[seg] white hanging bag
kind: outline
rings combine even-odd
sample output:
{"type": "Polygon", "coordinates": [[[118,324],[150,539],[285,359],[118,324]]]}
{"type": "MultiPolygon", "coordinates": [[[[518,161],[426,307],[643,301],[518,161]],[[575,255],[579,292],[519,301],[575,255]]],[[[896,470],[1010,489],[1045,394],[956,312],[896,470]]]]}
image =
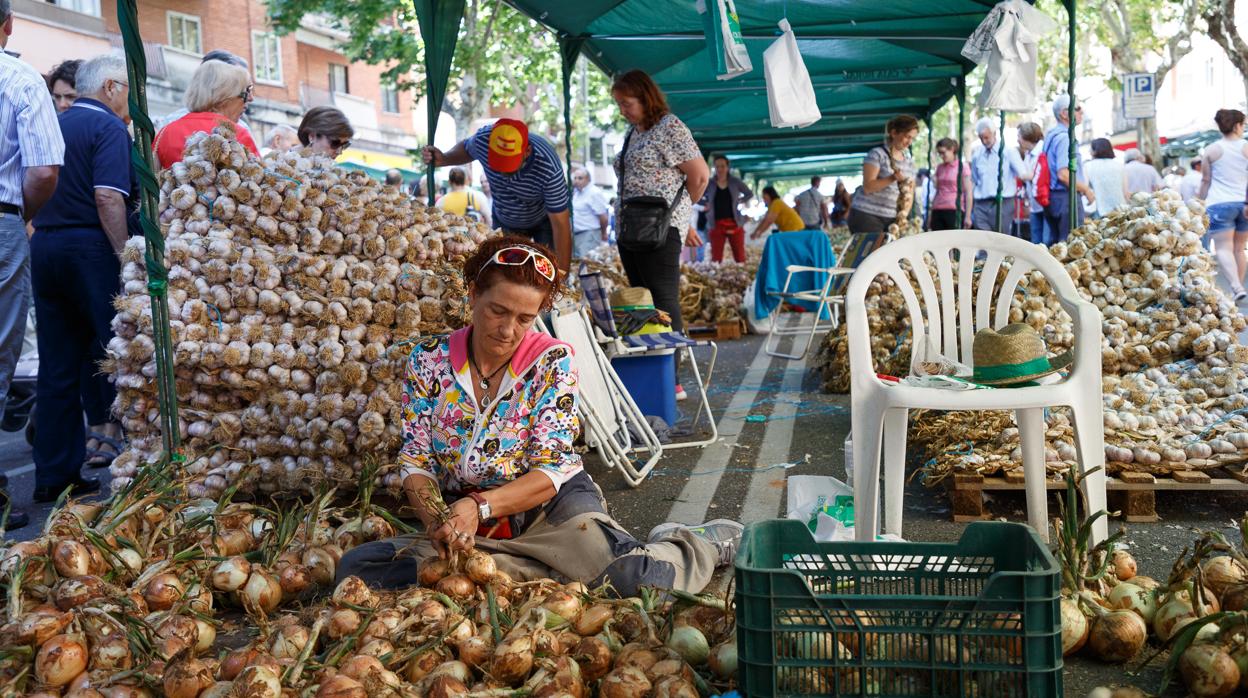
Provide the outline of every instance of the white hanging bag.
{"type": "Polygon", "coordinates": [[[764,51],[764,68],[772,127],[805,127],[816,123],[821,117],[812,83],[799,50],[796,38],[787,20],[783,19],[778,23],[783,35],[764,51]]]}

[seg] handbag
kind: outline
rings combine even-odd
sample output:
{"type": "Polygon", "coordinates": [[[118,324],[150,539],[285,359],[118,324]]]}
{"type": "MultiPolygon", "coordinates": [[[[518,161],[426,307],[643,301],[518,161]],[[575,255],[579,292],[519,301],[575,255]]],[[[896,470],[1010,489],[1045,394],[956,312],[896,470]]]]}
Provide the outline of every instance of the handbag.
{"type": "MultiPolygon", "coordinates": [[[[631,197],[623,200],[620,207],[618,244],[621,249],[634,252],[653,252],[663,247],[666,243],[673,213],[681,195],[686,190],[683,181],[670,203],[661,196],[648,195],[631,197]]],[[[625,180],[626,157],[633,130],[629,128],[620,157],[620,182],[622,191],[625,180]]]]}

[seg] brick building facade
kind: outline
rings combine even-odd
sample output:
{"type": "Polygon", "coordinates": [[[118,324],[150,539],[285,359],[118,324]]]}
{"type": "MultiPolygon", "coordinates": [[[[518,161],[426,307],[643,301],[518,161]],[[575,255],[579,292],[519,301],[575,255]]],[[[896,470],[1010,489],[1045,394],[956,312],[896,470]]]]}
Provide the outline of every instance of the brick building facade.
{"type": "MultiPolygon", "coordinates": [[[[187,83],[205,51],[222,48],[248,59],[255,84],[255,99],[245,117],[257,141],[262,143],[277,124],[297,126],[304,111],[314,106],[331,105],[343,110],[357,131],[352,146],[340,159],[380,168],[413,166],[407,151],[417,146],[412,94],[386,88],[380,77],[386,67],[351,62],[335,48],[344,37],[327,23],[311,16],[293,33],[279,37],[269,29],[263,0],[144,0],[139,5],[139,22],[147,53],[149,110],[155,120],[181,107],[187,83]]],[[[121,46],[115,0],[12,0],[16,26],[8,47],[43,73],[62,60],[95,56],[121,46]]]]}

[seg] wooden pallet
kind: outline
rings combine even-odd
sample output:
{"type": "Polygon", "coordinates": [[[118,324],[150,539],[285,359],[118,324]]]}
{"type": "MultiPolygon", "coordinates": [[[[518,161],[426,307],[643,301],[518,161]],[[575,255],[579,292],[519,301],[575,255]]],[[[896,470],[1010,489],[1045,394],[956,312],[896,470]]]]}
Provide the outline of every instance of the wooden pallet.
{"type": "Polygon", "coordinates": [[[743,318],[732,321],[727,321],[708,326],[689,326],[686,333],[690,337],[696,339],[708,339],[716,342],[738,339],[748,332],[743,318]]]}
{"type": "MultiPolygon", "coordinates": [[[[1129,523],[1154,522],[1159,520],[1155,506],[1155,494],[1159,491],[1248,491],[1248,475],[1229,468],[1220,468],[1207,471],[1176,471],[1163,476],[1155,476],[1147,473],[1123,472],[1106,479],[1110,510],[1120,511],[1124,520],[1129,523]]],[[[1020,469],[998,476],[985,477],[977,474],[956,474],[946,480],[954,521],[963,522],[990,518],[983,503],[983,492],[988,491],[1024,491],[1024,476],[1020,469]]],[[[1046,483],[1047,490],[1065,490],[1066,481],[1049,479],[1046,483]]]]}

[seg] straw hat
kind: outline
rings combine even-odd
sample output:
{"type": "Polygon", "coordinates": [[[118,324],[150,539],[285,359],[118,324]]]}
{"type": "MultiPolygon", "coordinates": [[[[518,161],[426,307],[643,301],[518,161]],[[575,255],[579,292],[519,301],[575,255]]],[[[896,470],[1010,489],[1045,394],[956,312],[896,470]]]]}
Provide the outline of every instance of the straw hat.
{"type": "Polygon", "coordinates": [[[974,364],[972,382],[988,385],[1008,385],[1026,382],[1058,371],[1072,364],[1073,356],[1070,351],[1055,357],[1049,357],[1044,340],[1034,328],[1024,323],[1014,323],[997,330],[986,328],[975,333],[972,352],[974,364]]]}
{"type": "Polygon", "coordinates": [[[612,308],[654,308],[654,303],[652,295],[649,289],[644,287],[622,287],[612,291],[610,295],[610,304],[612,308]]]}

